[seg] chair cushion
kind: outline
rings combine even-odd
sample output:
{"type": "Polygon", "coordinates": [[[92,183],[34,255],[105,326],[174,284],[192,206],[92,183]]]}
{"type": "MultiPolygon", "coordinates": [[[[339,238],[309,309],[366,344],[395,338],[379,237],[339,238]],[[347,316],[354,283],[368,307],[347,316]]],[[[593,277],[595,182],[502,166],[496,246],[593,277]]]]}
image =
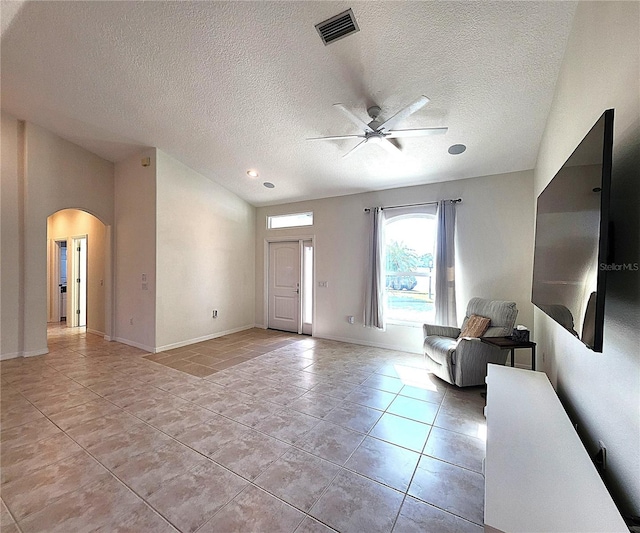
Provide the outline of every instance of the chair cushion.
{"type": "Polygon", "coordinates": [[[465,327],[461,331],[459,338],[470,337],[479,338],[486,332],[489,327],[491,320],[488,318],[473,314],[468,319],[465,323],[465,327]]]}
{"type": "Polygon", "coordinates": [[[472,315],[477,315],[490,318],[491,321],[490,326],[483,336],[487,337],[506,336],[511,334],[518,313],[515,302],[493,300],[488,300],[480,298],[472,298],[467,307],[466,317],[463,323],[462,330],[472,315]]]}
{"type": "Polygon", "coordinates": [[[424,345],[424,353],[433,360],[439,364],[449,367],[452,362],[452,354],[457,346],[459,340],[448,337],[434,336],[429,336],[425,338],[424,345]]]}

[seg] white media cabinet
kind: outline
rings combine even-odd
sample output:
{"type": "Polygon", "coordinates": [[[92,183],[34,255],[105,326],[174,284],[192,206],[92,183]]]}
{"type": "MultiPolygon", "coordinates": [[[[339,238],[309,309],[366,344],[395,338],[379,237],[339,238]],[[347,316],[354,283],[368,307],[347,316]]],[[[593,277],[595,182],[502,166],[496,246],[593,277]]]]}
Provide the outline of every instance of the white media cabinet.
{"type": "Polygon", "coordinates": [[[487,436],[485,466],[485,511],[484,520],[486,533],[547,532],[604,532],[608,533],[629,531],[571,423],[545,373],[489,364],[487,381],[487,405],[485,409],[487,420],[487,436]]]}

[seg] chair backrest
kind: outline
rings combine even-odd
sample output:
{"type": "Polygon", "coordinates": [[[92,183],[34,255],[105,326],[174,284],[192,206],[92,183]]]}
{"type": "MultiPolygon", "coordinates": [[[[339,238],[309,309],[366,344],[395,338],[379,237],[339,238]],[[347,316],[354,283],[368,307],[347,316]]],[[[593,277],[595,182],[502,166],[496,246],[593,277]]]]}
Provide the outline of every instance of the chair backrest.
{"type": "Polygon", "coordinates": [[[463,329],[471,315],[477,315],[490,318],[491,322],[489,328],[483,336],[490,337],[511,336],[518,312],[515,302],[491,300],[476,297],[471,299],[468,304],[465,318],[461,329],[463,329]]]}

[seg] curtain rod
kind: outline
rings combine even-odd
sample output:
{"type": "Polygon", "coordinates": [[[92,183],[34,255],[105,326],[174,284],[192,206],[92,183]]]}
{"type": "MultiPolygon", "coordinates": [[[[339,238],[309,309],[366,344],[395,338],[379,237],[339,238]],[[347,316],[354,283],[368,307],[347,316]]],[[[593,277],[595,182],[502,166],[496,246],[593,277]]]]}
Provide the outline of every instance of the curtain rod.
{"type": "MultiPolygon", "coordinates": [[[[380,210],[391,209],[413,207],[428,205],[438,204],[440,201],[430,201],[432,202],[427,202],[411,204],[391,206],[381,207],[380,210]]],[[[457,199],[445,200],[443,201],[449,201],[452,203],[458,203],[462,202],[462,197],[457,199]]],[[[363,212],[370,212],[371,208],[365,208],[363,212]]]]}

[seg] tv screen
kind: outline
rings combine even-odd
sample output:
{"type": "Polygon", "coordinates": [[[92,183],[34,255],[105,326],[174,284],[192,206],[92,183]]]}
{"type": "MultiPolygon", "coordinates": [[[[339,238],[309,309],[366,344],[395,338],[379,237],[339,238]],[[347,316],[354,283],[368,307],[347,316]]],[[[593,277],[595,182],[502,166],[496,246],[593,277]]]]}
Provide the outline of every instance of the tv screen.
{"type": "Polygon", "coordinates": [[[613,131],[613,110],[607,110],[594,125],[548,185],[538,197],[535,240],[532,302],[545,313],[594,351],[602,352],[603,338],[606,268],[608,261],[608,233],[613,131]]]}

